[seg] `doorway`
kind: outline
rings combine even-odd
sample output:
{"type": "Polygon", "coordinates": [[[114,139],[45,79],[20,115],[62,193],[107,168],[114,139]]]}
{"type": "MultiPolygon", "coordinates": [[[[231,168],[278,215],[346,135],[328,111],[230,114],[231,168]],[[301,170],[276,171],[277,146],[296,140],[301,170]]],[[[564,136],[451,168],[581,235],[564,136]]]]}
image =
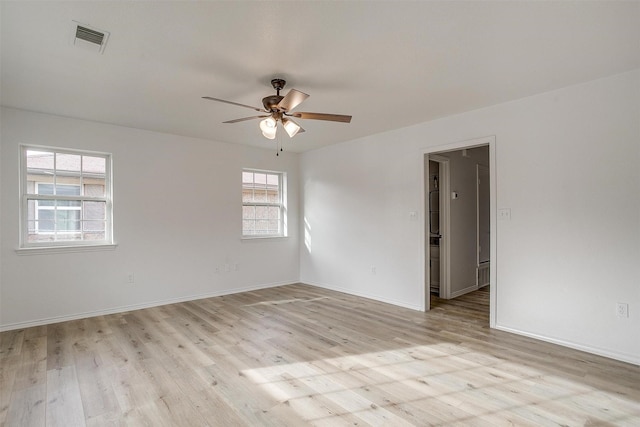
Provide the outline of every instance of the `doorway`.
{"type": "Polygon", "coordinates": [[[449,300],[470,293],[486,286],[489,293],[489,322],[491,327],[495,327],[496,311],[496,291],[497,287],[495,269],[497,258],[495,243],[495,137],[488,137],[441,146],[423,152],[424,182],[423,194],[424,200],[424,246],[425,310],[430,310],[432,294],[436,301],[449,300]]]}

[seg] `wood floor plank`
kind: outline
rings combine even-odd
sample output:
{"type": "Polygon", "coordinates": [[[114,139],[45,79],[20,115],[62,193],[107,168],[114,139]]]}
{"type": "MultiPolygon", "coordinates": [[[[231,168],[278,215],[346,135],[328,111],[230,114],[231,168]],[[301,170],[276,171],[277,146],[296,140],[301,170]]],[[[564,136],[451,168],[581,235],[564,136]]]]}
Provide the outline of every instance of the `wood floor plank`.
{"type": "Polygon", "coordinates": [[[13,390],[19,390],[25,388],[30,388],[37,385],[41,385],[46,383],[47,367],[47,337],[42,336],[25,339],[22,344],[20,364],[16,368],[17,370],[13,386],[13,390]]]}
{"type": "Polygon", "coordinates": [[[0,426],[267,426],[413,425],[418,426],[540,426],[640,426],[640,367],[488,328],[489,293],[487,288],[450,301],[434,298],[431,312],[423,313],[320,288],[297,284],[0,333],[0,426]]]}
{"type": "Polygon", "coordinates": [[[79,385],[77,380],[75,366],[66,366],[47,371],[47,391],[46,414],[46,425],[63,427],[72,426],[85,426],[85,416],[83,408],[79,385]]]}
{"type": "Polygon", "coordinates": [[[14,390],[11,394],[11,399],[6,418],[5,427],[38,427],[46,425],[46,384],[42,383],[31,387],[14,390]]]}
{"type": "Polygon", "coordinates": [[[10,331],[0,334],[0,361],[13,356],[20,354],[22,347],[23,342],[25,335],[25,329],[10,331]]]}

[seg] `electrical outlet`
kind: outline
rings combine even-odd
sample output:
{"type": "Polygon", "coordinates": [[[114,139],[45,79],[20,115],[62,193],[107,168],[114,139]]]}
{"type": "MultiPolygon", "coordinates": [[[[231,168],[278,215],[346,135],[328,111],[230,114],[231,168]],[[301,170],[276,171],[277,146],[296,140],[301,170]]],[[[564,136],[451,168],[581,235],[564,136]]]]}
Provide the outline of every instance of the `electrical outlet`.
{"type": "Polygon", "coordinates": [[[503,221],[507,221],[511,220],[511,209],[509,208],[500,208],[502,209],[498,209],[498,219],[503,221]]]}
{"type": "Polygon", "coordinates": [[[127,278],[127,282],[131,284],[134,283],[135,283],[135,278],[134,273],[128,273],[127,278]]]}
{"type": "Polygon", "coordinates": [[[375,266],[371,266],[371,273],[375,275],[376,273],[376,268],[375,266]]]}
{"type": "Polygon", "coordinates": [[[628,304],[626,303],[617,303],[616,307],[616,311],[617,317],[623,318],[627,318],[628,316],[628,304]]]}

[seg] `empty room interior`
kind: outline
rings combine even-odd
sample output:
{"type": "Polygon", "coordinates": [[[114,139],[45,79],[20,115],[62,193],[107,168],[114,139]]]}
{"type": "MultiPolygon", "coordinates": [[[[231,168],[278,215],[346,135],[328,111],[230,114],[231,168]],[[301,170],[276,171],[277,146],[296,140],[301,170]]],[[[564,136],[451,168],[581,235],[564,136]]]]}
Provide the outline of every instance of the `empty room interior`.
{"type": "Polygon", "coordinates": [[[640,426],[640,1],[541,2],[350,1],[216,1],[110,2],[1,0],[0,11],[0,426],[426,426],[431,425],[640,426]]]}

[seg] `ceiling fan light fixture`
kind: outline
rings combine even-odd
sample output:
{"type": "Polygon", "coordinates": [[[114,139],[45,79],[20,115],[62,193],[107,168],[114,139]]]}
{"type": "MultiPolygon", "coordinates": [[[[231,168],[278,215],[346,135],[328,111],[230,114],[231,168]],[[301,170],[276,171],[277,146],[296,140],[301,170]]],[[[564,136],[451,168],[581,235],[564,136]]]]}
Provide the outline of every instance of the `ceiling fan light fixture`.
{"type": "Polygon", "coordinates": [[[269,139],[275,139],[277,129],[276,124],[277,126],[277,121],[272,117],[268,117],[260,122],[259,126],[264,136],[269,139]]]}
{"type": "Polygon", "coordinates": [[[283,126],[289,137],[293,138],[300,130],[301,129],[299,125],[292,120],[287,118],[282,118],[283,126]]]}
{"type": "Polygon", "coordinates": [[[272,132],[276,127],[277,122],[276,121],[273,117],[268,117],[260,122],[260,129],[264,132],[272,132]]]}

